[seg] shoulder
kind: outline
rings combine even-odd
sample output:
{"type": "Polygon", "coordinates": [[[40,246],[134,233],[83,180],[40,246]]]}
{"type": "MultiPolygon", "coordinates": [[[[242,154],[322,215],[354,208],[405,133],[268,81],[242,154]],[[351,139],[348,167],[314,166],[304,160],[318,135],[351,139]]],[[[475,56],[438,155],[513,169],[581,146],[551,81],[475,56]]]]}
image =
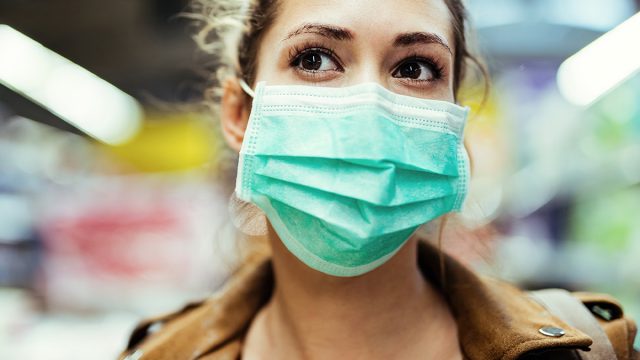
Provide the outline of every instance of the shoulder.
{"type": "Polygon", "coordinates": [[[229,334],[233,333],[232,324],[226,327],[219,317],[213,316],[217,307],[216,300],[208,300],[190,303],[177,311],[143,320],[135,328],[131,334],[126,348],[118,358],[125,360],[156,359],[172,359],[178,357],[188,359],[194,359],[214,350],[219,350],[229,339],[229,334]]]}
{"type": "Polygon", "coordinates": [[[521,340],[510,345],[522,347],[521,351],[511,358],[542,359],[552,359],[550,349],[557,358],[579,358],[588,354],[594,359],[640,360],[640,356],[633,346],[637,331],[635,321],[626,316],[620,303],[610,295],[584,292],[571,292],[561,289],[546,289],[534,291],[524,291],[509,283],[495,278],[480,276],[482,287],[481,294],[488,294],[487,300],[470,301],[476,305],[480,303],[500,314],[495,322],[509,323],[509,328],[503,330],[501,334],[507,334],[507,338],[515,337],[519,333],[527,333],[531,340],[526,347],[521,340]],[[547,342],[546,346],[537,346],[539,341],[547,342]],[[546,332],[546,328],[550,329],[552,333],[546,332]],[[539,337],[540,333],[545,336],[539,337]]]}
{"type": "Polygon", "coordinates": [[[593,359],[607,359],[640,360],[632,345],[637,331],[635,323],[625,315],[619,302],[610,296],[591,293],[573,293],[559,289],[547,289],[541,293],[525,291],[507,282],[474,271],[450,256],[438,252],[428,245],[423,245],[419,257],[420,263],[426,274],[432,273],[429,279],[440,288],[448,300],[457,322],[462,346],[469,359],[578,359],[586,354],[593,359]],[[436,266],[444,258],[444,266],[436,266]],[[594,357],[600,350],[603,355],[594,357]]]}
{"type": "Polygon", "coordinates": [[[131,333],[127,346],[118,359],[124,360],[165,359],[235,359],[240,351],[242,336],[255,315],[269,297],[272,286],[272,280],[270,263],[262,262],[237,274],[221,289],[211,296],[204,300],[190,303],[177,311],[141,321],[131,333]]]}

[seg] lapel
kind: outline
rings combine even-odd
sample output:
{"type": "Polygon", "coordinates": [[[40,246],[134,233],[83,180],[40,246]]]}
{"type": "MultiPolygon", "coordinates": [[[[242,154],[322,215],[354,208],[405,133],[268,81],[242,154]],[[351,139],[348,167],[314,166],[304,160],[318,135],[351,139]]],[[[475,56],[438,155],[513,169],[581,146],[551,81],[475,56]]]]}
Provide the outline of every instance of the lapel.
{"type": "Polygon", "coordinates": [[[505,282],[478,275],[467,268],[452,257],[441,253],[436,248],[422,240],[419,244],[418,263],[425,277],[441,290],[448,302],[458,325],[461,347],[468,358],[473,360],[490,359],[518,359],[526,353],[559,349],[586,349],[592,344],[591,338],[551,314],[526,293],[505,282]],[[538,331],[544,327],[554,327],[563,329],[566,333],[561,337],[548,337],[538,331]],[[444,262],[444,275],[440,269],[440,260],[444,262]]]}

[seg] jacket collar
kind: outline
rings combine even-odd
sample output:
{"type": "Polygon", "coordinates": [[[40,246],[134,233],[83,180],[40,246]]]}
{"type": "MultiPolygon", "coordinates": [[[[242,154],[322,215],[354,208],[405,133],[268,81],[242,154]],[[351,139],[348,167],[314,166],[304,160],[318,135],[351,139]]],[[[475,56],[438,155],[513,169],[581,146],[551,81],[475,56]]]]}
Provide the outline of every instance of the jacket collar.
{"type": "Polygon", "coordinates": [[[462,350],[469,359],[517,359],[526,353],[559,349],[587,349],[592,343],[592,339],[580,331],[570,326],[550,313],[526,293],[505,282],[479,275],[473,272],[452,257],[443,253],[425,241],[419,241],[418,262],[425,277],[441,290],[448,302],[458,325],[459,336],[462,350]],[[548,337],[538,331],[547,325],[565,330],[565,335],[561,337],[548,337]],[[444,263],[444,277],[439,268],[441,258],[444,263]]]}
{"type": "MultiPolygon", "coordinates": [[[[479,276],[451,257],[424,241],[419,241],[418,263],[425,277],[440,289],[448,302],[457,322],[461,347],[467,359],[474,360],[499,359],[507,360],[516,359],[525,354],[560,349],[587,349],[592,343],[591,338],[552,315],[526,293],[504,282],[479,276]],[[566,334],[561,337],[549,337],[540,333],[539,329],[546,326],[562,328],[566,334]],[[440,270],[441,259],[444,263],[444,274],[440,270]]],[[[191,317],[191,321],[200,329],[206,325],[206,336],[202,335],[204,331],[185,332],[185,341],[172,341],[179,342],[192,354],[214,354],[226,358],[237,358],[240,352],[243,337],[253,318],[262,306],[267,302],[273,288],[273,277],[270,259],[267,257],[244,268],[231,279],[225,287],[214,296],[206,300],[191,317]]]]}

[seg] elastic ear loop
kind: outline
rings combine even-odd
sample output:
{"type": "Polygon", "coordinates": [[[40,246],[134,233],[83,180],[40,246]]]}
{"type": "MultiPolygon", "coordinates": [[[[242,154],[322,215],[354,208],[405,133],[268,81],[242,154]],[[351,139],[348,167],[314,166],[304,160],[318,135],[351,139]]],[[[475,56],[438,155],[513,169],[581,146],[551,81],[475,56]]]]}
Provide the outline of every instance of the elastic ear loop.
{"type": "Polygon", "coordinates": [[[244,79],[240,78],[239,80],[239,84],[243,91],[248,95],[253,98],[255,97],[255,93],[253,89],[246,83],[244,79]]]}

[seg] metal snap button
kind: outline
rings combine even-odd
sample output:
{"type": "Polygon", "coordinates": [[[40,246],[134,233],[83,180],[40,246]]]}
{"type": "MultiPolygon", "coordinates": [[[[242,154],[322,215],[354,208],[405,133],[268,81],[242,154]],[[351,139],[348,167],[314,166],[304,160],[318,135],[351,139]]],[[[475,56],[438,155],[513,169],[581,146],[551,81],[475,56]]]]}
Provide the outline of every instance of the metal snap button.
{"type": "Polygon", "coordinates": [[[549,326],[541,327],[538,331],[542,334],[546,336],[553,337],[561,337],[565,335],[565,331],[561,328],[549,326]]]}

